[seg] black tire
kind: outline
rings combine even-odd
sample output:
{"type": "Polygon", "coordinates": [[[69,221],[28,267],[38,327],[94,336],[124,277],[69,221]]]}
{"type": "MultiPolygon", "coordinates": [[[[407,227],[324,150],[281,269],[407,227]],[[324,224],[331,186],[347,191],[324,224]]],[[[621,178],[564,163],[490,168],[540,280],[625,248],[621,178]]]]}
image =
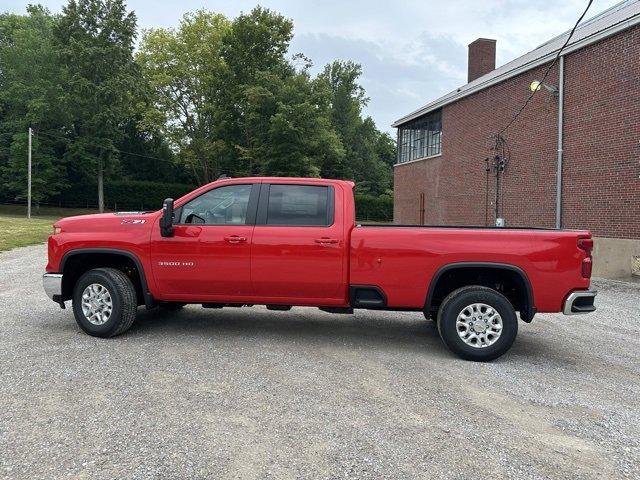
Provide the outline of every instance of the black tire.
{"type": "Polygon", "coordinates": [[[97,268],[83,274],[74,287],[73,300],[73,310],[76,321],[82,330],[89,335],[103,338],[115,336],[123,333],[129,329],[135,320],[137,309],[137,298],[135,288],[128,276],[121,271],[113,268],[97,268]],[[82,305],[82,295],[86,288],[93,284],[98,284],[105,288],[111,298],[112,307],[110,316],[103,324],[97,325],[93,323],[84,315],[82,305]]]}
{"type": "Polygon", "coordinates": [[[490,361],[496,359],[508,351],[512,345],[517,335],[518,325],[515,309],[506,297],[494,290],[483,286],[468,286],[456,290],[446,297],[439,308],[437,324],[441,338],[450,350],[465,360],[480,361],[490,361]],[[485,304],[495,309],[502,319],[502,330],[496,341],[490,345],[480,348],[468,344],[460,337],[456,324],[458,316],[466,307],[475,303],[485,304]]]}
{"type": "Polygon", "coordinates": [[[158,306],[162,309],[169,311],[175,311],[181,309],[185,306],[186,306],[186,303],[178,302],[159,302],[158,306]]]}

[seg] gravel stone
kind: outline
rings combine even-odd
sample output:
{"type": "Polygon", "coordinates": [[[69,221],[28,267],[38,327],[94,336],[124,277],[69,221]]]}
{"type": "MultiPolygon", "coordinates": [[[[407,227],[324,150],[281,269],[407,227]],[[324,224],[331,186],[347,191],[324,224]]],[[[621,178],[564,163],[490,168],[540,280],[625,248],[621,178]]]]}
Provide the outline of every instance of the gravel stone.
{"type": "Polygon", "coordinates": [[[91,338],[78,329],[70,308],[62,310],[44,295],[40,278],[46,262],[46,247],[41,245],[0,253],[0,479],[93,478],[229,479],[444,478],[580,479],[640,478],[640,284],[596,280],[598,312],[585,316],[538,315],[531,325],[522,323],[512,351],[490,364],[461,361],[446,350],[433,323],[419,313],[358,311],[352,316],[325,313],[313,308],[295,308],[289,312],[269,311],[262,307],[212,310],[190,305],[177,313],[139,309],[137,321],[127,334],[109,339],[91,338]]]}

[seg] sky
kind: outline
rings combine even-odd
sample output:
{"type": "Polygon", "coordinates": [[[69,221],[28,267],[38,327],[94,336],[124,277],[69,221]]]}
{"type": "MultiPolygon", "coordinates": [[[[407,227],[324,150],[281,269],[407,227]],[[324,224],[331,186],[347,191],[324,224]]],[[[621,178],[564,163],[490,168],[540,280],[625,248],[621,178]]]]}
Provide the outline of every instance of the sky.
{"type": "MultiPolygon", "coordinates": [[[[370,100],[365,113],[371,116],[381,130],[394,134],[393,121],[467,82],[467,44],[480,37],[497,39],[497,67],[529,51],[551,38],[571,28],[587,4],[587,0],[398,0],[394,1],[372,0],[322,0],[261,0],[259,4],[279,12],[294,21],[294,36],[290,50],[291,54],[302,52],[314,62],[313,73],[320,71],[324,65],[335,59],[352,60],[362,65],[363,75],[361,81],[370,100]]],[[[256,0],[184,0],[177,2],[162,0],[128,0],[128,7],[136,12],[141,28],[175,27],[185,12],[204,9],[220,12],[231,18],[248,11],[258,4],[256,0]]],[[[26,5],[38,1],[3,0],[0,11],[24,12],[26,5]]],[[[594,0],[586,19],[620,2],[619,0],[594,0]]],[[[39,0],[53,12],[59,12],[65,0],[39,0]]]]}

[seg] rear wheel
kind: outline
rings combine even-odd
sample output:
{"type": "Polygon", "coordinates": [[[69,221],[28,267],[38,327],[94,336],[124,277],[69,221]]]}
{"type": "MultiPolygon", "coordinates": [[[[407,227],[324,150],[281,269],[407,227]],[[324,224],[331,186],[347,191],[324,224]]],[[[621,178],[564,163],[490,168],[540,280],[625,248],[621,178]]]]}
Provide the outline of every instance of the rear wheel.
{"type": "Polygon", "coordinates": [[[137,300],[135,288],[128,276],[121,271],[113,268],[97,268],[83,274],[74,287],[73,300],[73,310],[76,321],[82,330],[90,335],[100,337],[109,337],[121,334],[128,330],[134,322],[137,309],[137,300]]]}
{"type": "Polygon", "coordinates": [[[497,291],[481,286],[467,286],[454,291],[445,298],[438,312],[438,328],[440,335],[447,347],[463,359],[477,361],[489,361],[499,357],[509,350],[514,341],[517,334],[518,324],[515,310],[509,300],[497,291]]]}

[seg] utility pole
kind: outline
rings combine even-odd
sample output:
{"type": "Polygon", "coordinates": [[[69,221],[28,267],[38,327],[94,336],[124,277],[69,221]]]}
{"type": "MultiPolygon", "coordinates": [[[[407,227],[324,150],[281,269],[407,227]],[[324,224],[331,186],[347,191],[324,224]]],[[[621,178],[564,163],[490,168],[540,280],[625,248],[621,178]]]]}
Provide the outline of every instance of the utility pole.
{"type": "Polygon", "coordinates": [[[31,207],[32,185],[32,129],[33,128],[29,127],[28,132],[28,184],[27,193],[28,201],[27,216],[29,220],[31,217],[31,207]]]}
{"type": "Polygon", "coordinates": [[[104,200],[103,177],[103,158],[101,153],[99,158],[98,173],[98,203],[99,213],[104,213],[104,200]]]}

